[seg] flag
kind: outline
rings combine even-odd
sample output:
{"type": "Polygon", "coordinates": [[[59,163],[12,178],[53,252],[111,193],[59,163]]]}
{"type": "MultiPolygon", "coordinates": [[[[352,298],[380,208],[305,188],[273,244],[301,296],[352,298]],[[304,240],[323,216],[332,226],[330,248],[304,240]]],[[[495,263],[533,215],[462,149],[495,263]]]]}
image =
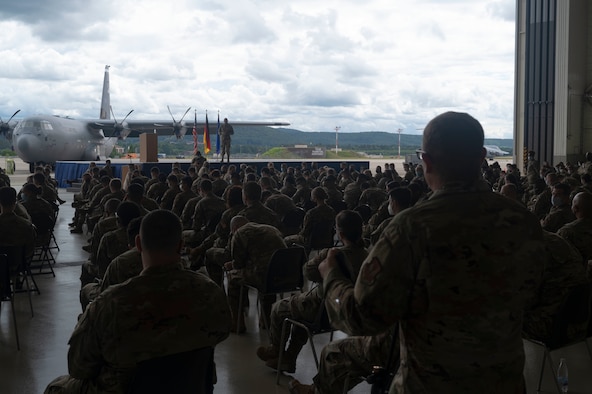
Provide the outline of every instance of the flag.
{"type": "Polygon", "coordinates": [[[210,137],[208,119],[207,110],[206,112],[206,118],[204,126],[203,142],[204,148],[204,153],[207,154],[210,152],[211,148],[210,137]]]}
{"type": "Polygon", "coordinates": [[[220,133],[219,135],[220,127],[220,120],[219,113],[218,111],[217,128],[216,133],[217,137],[216,142],[216,154],[220,155],[220,133]]]}
{"type": "Polygon", "coordinates": [[[198,144],[197,131],[196,127],[197,121],[196,117],[196,113],[195,111],[194,118],[194,124],[192,132],[193,136],[193,155],[196,155],[198,150],[198,144]]]}

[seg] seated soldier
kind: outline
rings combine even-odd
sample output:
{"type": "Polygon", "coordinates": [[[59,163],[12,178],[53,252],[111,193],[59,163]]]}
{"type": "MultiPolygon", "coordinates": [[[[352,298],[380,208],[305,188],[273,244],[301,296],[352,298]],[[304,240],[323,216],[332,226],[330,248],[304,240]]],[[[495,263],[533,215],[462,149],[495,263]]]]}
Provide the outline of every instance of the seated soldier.
{"type": "Polygon", "coordinates": [[[135,243],[142,256],[143,272],[121,284],[110,287],[91,303],[80,319],[69,341],[68,368],[70,374],[57,378],[48,385],[44,393],[85,393],[128,392],[137,364],[142,361],[206,347],[214,347],[228,336],[230,325],[230,313],[224,294],[220,288],[204,275],[183,269],[180,254],[182,246],[180,221],[171,211],[157,210],[149,213],[142,222],[140,232],[135,243]]]}
{"type": "Polygon", "coordinates": [[[329,245],[333,242],[333,233],[332,229],[335,218],[335,211],[329,206],[325,202],[328,197],[326,191],[321,187],[315,187],[311,193],[311,200],[317,205],[307,212],[304,218],[302,228],[299,234],[292,236],[288,236],[285,240],[288,245],[295,244],[303,245],[309,252],[313,242],[324,242],[329,245]],[[326,233],[321,234],[316,231],[326,229],[326,233]],[[313,241],[313,234],[317,236],[313,241]]]}
{"type": "MultiPolygon", "coordinates": [[[[286,343],[280,343],[282,324],[285,318],[291,318],[313,322],[323,301],[322,280],[318,271],[318,264],[325,259],[328,249],[324,250],[308,262],[304,268],[308,280],[319,283],[307,293],[296,295],[280,300],[273,305],[271,316],[271,345],[259,347],[257,351],[258,358],[266,362],[267,366],[278,369],[279,348],[285,348],[286,343]]],[[[363,261],[368,256],[362,240],[362,219],[357,212],[346,210],[339,213],[335,219],[338,236],[344,246],[338,248],[343,258],[343,268],[354,284],[363,261]]],[[[301,327],[293,326],[289,344],[283,357],[279,369],[283,371],[295,372],[296,359],[301,349],[307,341],[307,334],[301,327]]]]}
{"type": "MultiPolygon", "coordinates": [[[[235,331],[238,323],[238,333],[245,332],[244,313],[239,308],[240,289],[244,282],[257,288],[262,288],[270,259],[276,250],[286,247],[282,236],[277,228],[265,224],[251,223],[243,216],[235,216],[231,221],[230,229],[232,234],[231,249],[232,260],[225,263],[224,267],[227,271],[231,271],[228,283],[228,299],[233,315],[235,331]]],[[[264,314],[269,317],[272,305],[275,300],[275,295],[263,297],[261,301],[262,306],[260,316],[264,314]]]]}

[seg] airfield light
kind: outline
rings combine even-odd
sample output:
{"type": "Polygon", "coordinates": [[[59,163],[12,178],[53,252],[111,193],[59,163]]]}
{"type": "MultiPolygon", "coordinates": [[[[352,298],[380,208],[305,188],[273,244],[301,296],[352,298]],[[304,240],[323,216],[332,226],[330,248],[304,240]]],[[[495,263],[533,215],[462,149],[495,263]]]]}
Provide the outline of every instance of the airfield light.
{"type": "Polygon", "coordinates": [[[336,126],[335,128],[336,134],[336,138],[335,149],[336,157],[338,154],[338,132],[341,128],[340,126],[336,126]]]}

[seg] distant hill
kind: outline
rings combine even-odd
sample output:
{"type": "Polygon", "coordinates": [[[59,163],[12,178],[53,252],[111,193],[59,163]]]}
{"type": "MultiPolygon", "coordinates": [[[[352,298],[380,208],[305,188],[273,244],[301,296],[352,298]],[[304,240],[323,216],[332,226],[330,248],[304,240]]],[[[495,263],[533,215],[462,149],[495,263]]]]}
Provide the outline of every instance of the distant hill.
{"type": "MultiPolygon", "coordinates": [[[[305,132],[298,130],[286,128],[254,127],[242,127],[236,126],[232,142],[232,149],[234,153],[252,154],[263,153],[274,147],[287,147],[304,144],[329,149],[335,148],[335,132],[305,132]]],[[[339,133],[338,142],[340,148],[372,154],[379,154],[390,155],[397,154],[399,134],[376,131],[357,132],[339,133]]],[[[193,140],[190,129],[182,141],[170,136],[159,136],[159,151],[170,155],[183,154],[190,154],[193,147],[193,140]]],[[[422,136],[413,134],[401,134],[401,154],[412,153],[421,146],[422,136]]],[[[512,152],[513,147],[513,139],[485,139],[485,145],[498,145],[501,149],[512,152]]],[[[139,144],[138,138],[129,138],[117,144],[136,152],[139,144]]],[[[215,132],[215,124],[210,124],[212,148],[215,152],[216,137],[215,132]]],[[[0,149],[10,149],[12,144],[2,136],[0,142],[0,149]]],[[[199,133],[198,138],[199,148],[203,151],[202,145],[203,137],[199,133]]]]}

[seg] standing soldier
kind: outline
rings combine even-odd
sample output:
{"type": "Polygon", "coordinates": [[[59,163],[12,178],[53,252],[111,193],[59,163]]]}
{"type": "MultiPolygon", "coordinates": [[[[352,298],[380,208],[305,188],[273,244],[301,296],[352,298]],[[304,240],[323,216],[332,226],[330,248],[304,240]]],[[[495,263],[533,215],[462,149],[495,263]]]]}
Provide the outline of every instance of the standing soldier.
{"type": "Polygon", "coordinates": [[[230,155],[231,135],[235,134],[233,128],[228,122],[228,118],[224,118],[224,122],[221,126],[218,132],[222,139],[222,145],[221,162],[225,161],[224,160],[224,155],[226,154],[228,158],[229,163],[230,155]]]}

